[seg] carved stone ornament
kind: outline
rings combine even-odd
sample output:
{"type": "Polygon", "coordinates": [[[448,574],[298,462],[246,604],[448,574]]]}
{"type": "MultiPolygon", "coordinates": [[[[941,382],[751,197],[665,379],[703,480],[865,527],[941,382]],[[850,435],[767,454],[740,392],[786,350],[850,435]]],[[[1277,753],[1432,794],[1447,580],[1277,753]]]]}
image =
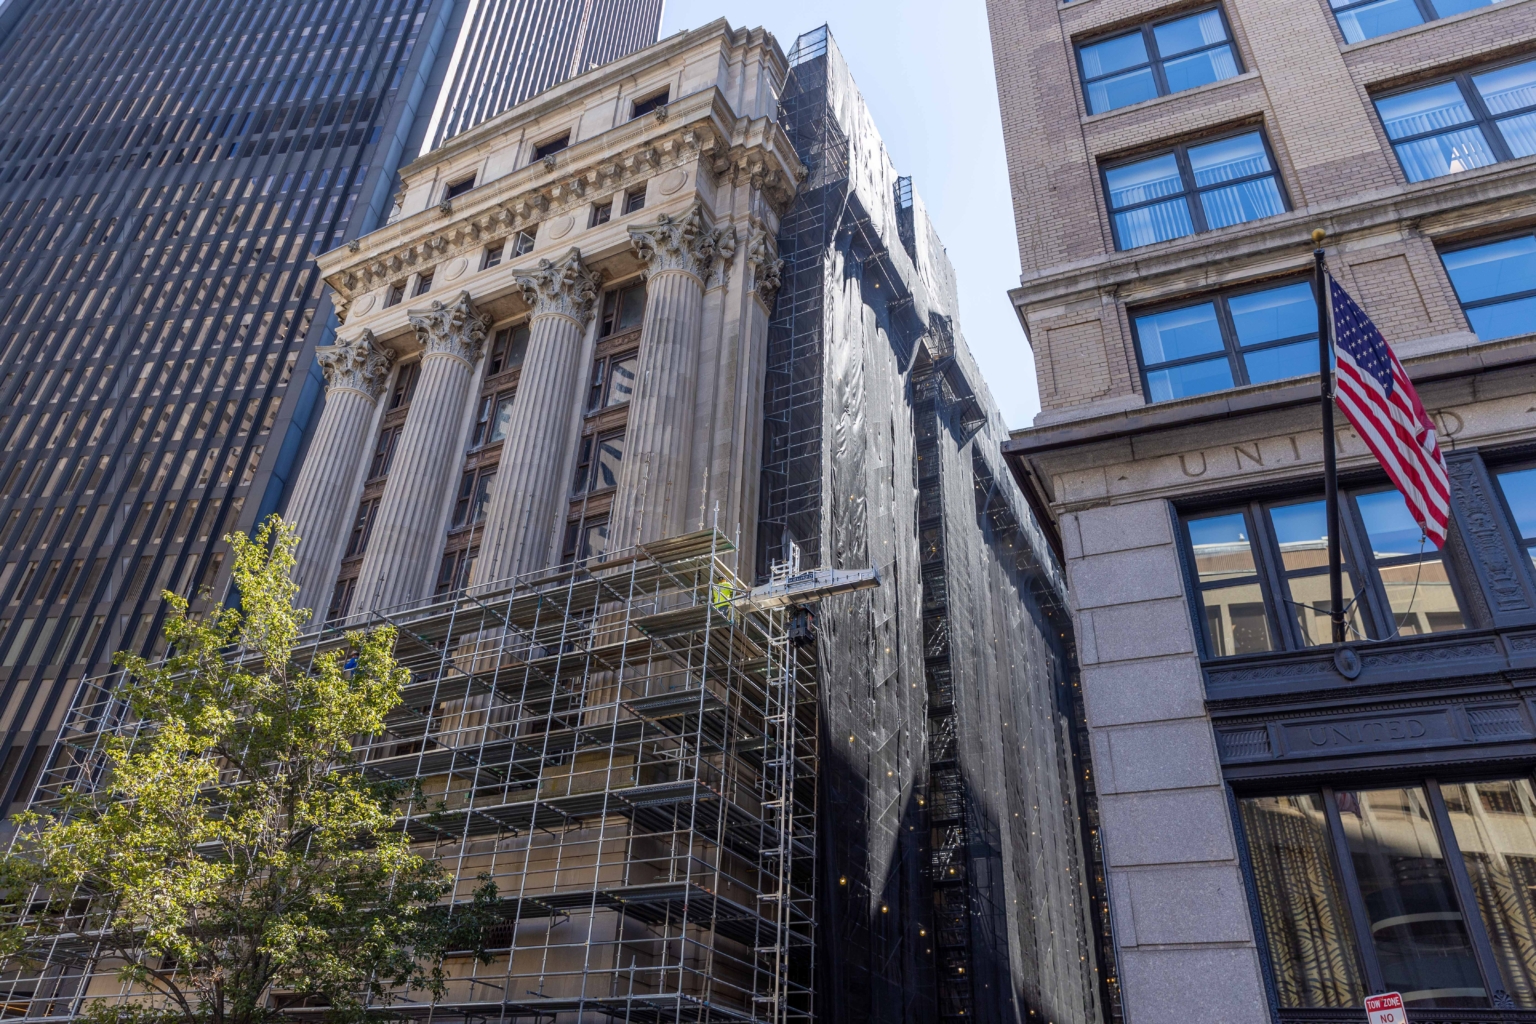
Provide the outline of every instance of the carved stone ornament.
{"type": "Polygon", "coordinates": [[[482,352],[491,321],[489,317],[478,314],[471,303],[468,292],[462,292],[458,300],[451,305],[438,301],[433,302],[429,311],[409,311],[408,320],[415,329],[425,354],[444,353],[454,355],[472,364],[477,361],[482,352]]]}
{"type": "Polygon", "coordinates": [[[600,277],[589,269],[582,260],[580,250],[573,248],[558,261],[540,260],[537,268],[514,274],[514,281],[535,317],[548,314],[565,315],[585,326],[592,316],[601,282],[600,277]]]}
{"type": "Polygon", "coordinates": [[[738,249],[739,241],[738,233],[734,225],[729,225],[716,233],[717,266],[715,283],[724,287],[731,266],[734,261],[738,249]]]}
{"type": "Polygon", "coordinates": [[[395,355],[379,346],[372,331],[365,329],[357,339],[319,350],[316,356],[330,389],[345,388],[360,391],[376,401],[380,397],[395,355]]]}
{"type": "Polygon", "coordinates": [[[629,228],[631,242],[635,251],[647,265],[647,274],[654,274],[664,271],[683,271],[705,280],[720,254],[721,232],[711,229],[705,222],[701,206],[696,204],[688,213],[679,219],[663,213],[655,225],[629,228]]]}
{"type": "Polygon", "coordinates": [[[757,228],[748,246],[746,258],[752,273],[751,286],[767,306],[771,307],[782,282],[783,260],[776,256],[773,239],[763,228],[757,228]]]}

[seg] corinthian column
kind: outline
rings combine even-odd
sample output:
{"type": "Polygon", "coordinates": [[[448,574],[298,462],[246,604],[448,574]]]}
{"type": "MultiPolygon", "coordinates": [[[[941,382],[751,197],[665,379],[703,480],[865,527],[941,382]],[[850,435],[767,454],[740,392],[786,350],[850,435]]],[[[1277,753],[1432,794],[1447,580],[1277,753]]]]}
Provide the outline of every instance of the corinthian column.
{"type": "Polygon", "coordinates": [[[573,248],[560,261],[541,260],[537,268],[514,278],[532,312],[529,340],[498,469],[489,500],[476,583],[490,582],[546,567],[568,495],[568,480],[562,475],[567,457],[574,449],[579,424],[572,411],[584,382],[581,363],[582,337],[593,312],[600,281],[582,262],[580,251],[573,248]]]}
{"type": "Polygon", "coordinates": [[[299,586],[298,605],[323,613],[342,553],[344,540],[353,515],[353,492],[363,459],[368,455],[368,430],[394,356],[379,346],[372,332],[365,329],[358,339],[318,350],[316,357],[328,382],[324,407],[288,504],[286,518],[295,525],[301,538],[293,577],[299,586]]]}
{"type": "Polygon", "coordinates": [[[610,520],[610,547],[623,547],[685,532],[691,500],[690,477],[695,456],[692,447],[705,282],[720,253],[721,233],[708,226],[697,204],[688,214],[677,219],[663,214],[653,226],[630,228],[632,246],[647,266],[647,297],[635,391],[630,404],[624,456],[610,520]]]}
{"type": "Polygon", "coordinates": [[[454,493],[454,483],[462,468],[461,429],[473,389],[475,366],[483,351],[489,320],[476,313],[466,292],[451,306],[436,300],[430,310],[407,314],[423,350],[419,380],[400,436],[360,572],[357,607],[384,609],[426,597],[437,570],[433,562],[442,549],[443,510],[454,493]]]}

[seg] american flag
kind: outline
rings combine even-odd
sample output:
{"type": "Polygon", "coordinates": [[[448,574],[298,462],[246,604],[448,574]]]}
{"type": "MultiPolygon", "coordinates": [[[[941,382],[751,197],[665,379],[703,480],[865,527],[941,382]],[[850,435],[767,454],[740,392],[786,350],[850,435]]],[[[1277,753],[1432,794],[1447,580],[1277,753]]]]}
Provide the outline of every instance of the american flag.
{"type": "Polygon", "coordinates": [[[1336,400],[1405,499],[1413,518],[1438,549],[1444,546],[1447,531],[1449,488],[1448,475],[1433,425],[1402,366],[1377,327],[1336,281],[1329,277],[1336,361],[1336,400]]]}

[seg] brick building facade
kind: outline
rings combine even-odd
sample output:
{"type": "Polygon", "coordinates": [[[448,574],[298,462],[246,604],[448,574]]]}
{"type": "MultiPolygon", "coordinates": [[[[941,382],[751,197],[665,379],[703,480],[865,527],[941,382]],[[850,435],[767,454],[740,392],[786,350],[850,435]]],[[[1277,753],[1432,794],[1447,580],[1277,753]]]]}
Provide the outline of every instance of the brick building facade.
{"type": "Polygon", "coordinates": [[[1536,677],[1536,374],[1535,162],[1536,6],[1516,3],[1088,0],[991,0],[989,6],[1023,275],[1012,296],[1034,352],[1043,412],[1004,446],[1017,479],[1059,532],[1071,591],[1099,797],[1123,1012],[1130,1021],[1363,1021],[1366,993],[1402,990],[1412,1019],[1476,1021],[1536,1019],[1536,949],[1525,872],[1536,853],[1532,684],[1536,677]],[[1327,643],[1316,307],[1310,277],[1313,228],[1324,228],[1327,266],[1394,344],[1438,428],[1452,478],[1453,530],[1443,552],[1423,541],[1375,460],[1341,415],[1337,431],[1349,641],[1327,643]]]}

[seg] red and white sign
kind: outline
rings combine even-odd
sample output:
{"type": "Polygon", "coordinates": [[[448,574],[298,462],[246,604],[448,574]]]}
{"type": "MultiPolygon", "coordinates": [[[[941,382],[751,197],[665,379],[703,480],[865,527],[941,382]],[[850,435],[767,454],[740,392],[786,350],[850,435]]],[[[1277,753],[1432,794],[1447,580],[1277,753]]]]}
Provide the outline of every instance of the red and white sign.
{"type": "Polygon", "coordinates": [[[1406,1024],[1407,1020],[1402,995],[1394,992],[1367,997],[1365,1003],[1369,1024],[1406,1024]]]}

